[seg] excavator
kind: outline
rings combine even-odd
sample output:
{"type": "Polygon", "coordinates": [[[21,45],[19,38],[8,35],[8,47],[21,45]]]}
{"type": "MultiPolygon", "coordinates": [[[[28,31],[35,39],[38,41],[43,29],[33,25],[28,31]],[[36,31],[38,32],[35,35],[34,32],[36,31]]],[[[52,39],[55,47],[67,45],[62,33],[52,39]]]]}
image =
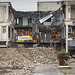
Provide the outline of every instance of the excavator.
{"type": "Polygon", "coordinates": [[[32,27],[27,26],[29,27],[25,26],[27,27],[23,26],[24,27],[15,27],[15,32],[14,30],[15,36],[15,43],[20,44],[30,43],[28,44],[38,43],[39,41],[39,39],[40,37],[38,33],[33,34],[32,31],[32,27]]]}

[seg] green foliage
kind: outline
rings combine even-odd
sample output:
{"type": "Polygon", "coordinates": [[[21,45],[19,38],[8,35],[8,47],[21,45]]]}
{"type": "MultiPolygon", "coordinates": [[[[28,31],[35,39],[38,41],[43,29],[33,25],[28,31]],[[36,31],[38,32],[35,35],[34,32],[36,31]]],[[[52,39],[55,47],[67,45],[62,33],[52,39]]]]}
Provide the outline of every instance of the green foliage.
{"type": "Polygon", "coordinates": [[[57,57],[64,56],[68,56],[68,53],[64,51],[59,51],[57,55],[57,57]]]}

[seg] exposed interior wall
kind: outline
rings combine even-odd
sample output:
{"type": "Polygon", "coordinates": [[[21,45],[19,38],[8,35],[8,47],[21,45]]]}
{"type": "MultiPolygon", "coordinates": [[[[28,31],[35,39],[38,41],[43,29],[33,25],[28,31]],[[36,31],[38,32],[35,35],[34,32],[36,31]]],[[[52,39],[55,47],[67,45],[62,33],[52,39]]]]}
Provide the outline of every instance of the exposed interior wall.
{"type": "Polygon", "coordinates": [[[46,38],[47,41],[50,41],[51,39],[51,34],[52,36],[51,32],[46,32],[47,37],[46,38]]]}
{"type": "Polygon", "coordinates": [[[39,32],[42,33],[40,35],[41,37],[41,41],[50,41],[52,36],[52,35],[50,31],[44,32],[46,31],[39,32]]]}
{"type": "Polygon", "coordinates": [[[45,41],[45,32],[41,32],[41,41],[45,41]]]}
{"type": "Polygon", "coordinates": [[[51,25],[51,22],[44,22],[44,25],[51,25]]]}
{"type": "Polygon", "coordinates": [[[32,24],[32,18],[30,18],[32,17],[28,18],[28,25],[31,26],[32,24]]]}
{"type": "Polygon", "coordinates": [[[27,17],[23,17],[23,26],[28,26],[28,18],[27,17]]]}

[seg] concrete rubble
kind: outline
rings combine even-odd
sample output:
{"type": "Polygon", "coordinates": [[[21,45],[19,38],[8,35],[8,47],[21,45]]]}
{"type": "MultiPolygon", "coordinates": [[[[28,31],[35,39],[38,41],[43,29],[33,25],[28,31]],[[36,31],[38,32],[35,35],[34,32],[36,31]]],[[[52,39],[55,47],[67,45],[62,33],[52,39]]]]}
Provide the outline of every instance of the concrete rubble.
{"type": "Polygon", "coordinates": [[[38,48],[0,48],[0,74],[3,75],[30,75],[30,72],[37,66],[41,64],[57,64],[58,63],[56,55],[57,55],[57,51],[55,50],[53,49],[55,48],[50,48],[40,47],[38,48]]]}

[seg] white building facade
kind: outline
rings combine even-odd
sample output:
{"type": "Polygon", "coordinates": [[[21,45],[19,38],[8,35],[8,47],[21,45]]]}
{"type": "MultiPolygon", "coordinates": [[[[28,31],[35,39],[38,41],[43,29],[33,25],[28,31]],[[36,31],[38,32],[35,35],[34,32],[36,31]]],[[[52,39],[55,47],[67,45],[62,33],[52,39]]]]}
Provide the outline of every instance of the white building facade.
{"type": "Polygon", "coordinates": [[[8,47],[10,42],[13,42],[14,40],[14,10],[9,2],[0,2],[0,47],[8,47]]]}
{"type": "Polygon", "coordinates": [[[75,48],[75,1],[67,1],[63,4],[66,5],[66,13],[65,11],[66,17],[64,21],[66,22],[64,22],[66,26],[66,52],[69,52],[69,50],[74,50],[75,48]]]}

